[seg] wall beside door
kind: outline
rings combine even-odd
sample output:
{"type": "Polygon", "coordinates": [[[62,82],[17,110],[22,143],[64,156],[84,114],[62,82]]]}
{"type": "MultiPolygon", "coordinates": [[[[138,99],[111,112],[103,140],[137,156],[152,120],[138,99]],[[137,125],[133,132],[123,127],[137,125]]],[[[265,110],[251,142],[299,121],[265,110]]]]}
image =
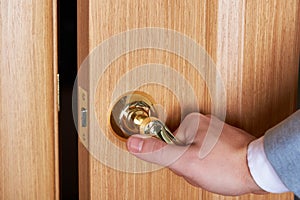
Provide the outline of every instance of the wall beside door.
{"type": "Polygon", "coordinates": [[[56,82],[57,66],[57,43],[56,34],[57,28],[56,17],[56,0],[34,0],[30,1],[14,0],[2,0],[0,4],[0,83],[0,195],[0,199],[11,200],[19,200],[23,199],[38,200],[50,200],[59,199],[58,159],[57,88],[56,82]]]}

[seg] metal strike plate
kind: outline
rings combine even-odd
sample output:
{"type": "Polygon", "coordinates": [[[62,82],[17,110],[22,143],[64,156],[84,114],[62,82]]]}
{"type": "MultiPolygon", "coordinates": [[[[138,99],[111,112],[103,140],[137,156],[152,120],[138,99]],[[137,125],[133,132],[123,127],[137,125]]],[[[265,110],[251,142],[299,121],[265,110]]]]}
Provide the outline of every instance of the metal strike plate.
{"type": "Polygon", "coordinates": [[[88,127],[89,123],[88,116],[89,112],[88,107],[88,95],[87,91],[80,87],[78,89],[78,127],[79,135],[81,139],[82,142],[85,143],[88,141],[88,127]]]}

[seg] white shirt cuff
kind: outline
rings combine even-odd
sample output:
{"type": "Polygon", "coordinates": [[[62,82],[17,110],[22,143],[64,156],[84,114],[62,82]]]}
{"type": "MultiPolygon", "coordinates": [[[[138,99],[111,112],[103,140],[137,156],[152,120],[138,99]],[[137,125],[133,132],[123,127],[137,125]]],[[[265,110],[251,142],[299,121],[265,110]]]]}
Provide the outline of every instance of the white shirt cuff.
{"type": "Polygon", "coordinates": [[[287,192],[289,191],[279,178],[274,169],[270,163],[267,158],[264,150],[263,141],[264,137],[262,137],[258,139],[251,142],[248,147],[247,157],[249,170],[252,176],[257,185],[267,192],[276,193],[280,193],[287,192]]]}

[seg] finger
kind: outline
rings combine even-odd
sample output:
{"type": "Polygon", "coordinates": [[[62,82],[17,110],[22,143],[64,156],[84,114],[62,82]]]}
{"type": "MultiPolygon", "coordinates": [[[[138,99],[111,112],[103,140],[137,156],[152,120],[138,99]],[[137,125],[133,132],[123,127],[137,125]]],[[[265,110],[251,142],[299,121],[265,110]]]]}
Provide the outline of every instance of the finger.
{"type": "Polygon", "coordinates": [[[160,165],[164,166],[168,166],[172,164],[184,154],[184,153],[188,148],[188,146],[178,146],[171,144],[167,144],[158,139],[154,138],[143,138],[139,136],[134,135],[129,138],[127,142],[127,147],[130,153],[143,160],[160,165]]]}
{"type": "Polygon", "coordinates": [[[141,135],[132,135],[127,141],[127,147],[130,153],[148,153],[156,151],[167,145],[166,143],[162,142],[162,141],[152,137],[145,137],[141,135]]]}
{"type": "Polygon", "coordinates": [[[200,113],[191,113],[185,117],[180,126],[176,132],[176,137],[180,140],[184,142],[186,144],[194,144],[198,143],[198,146],[200,146],[205,135],[206,134],[210,119],[200,113]]]}

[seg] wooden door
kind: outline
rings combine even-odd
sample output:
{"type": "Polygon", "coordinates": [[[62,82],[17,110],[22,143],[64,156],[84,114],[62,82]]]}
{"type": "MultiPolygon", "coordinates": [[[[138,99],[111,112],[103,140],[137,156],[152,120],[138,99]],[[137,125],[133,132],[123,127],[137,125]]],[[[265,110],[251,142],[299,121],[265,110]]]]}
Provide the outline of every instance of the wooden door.
{"type": "MultiPolygon", "coordinates": [[[[240,199],[293,199],[292,194],[270,195],[259,196],[247,195],[240,197],[224,197],[193,187],[167,169],[162,169],[139,162],[127,154],[124,141],[115,136],[110,126],[109,115],[112,104],[116,97],[133,89],[144,92],[152,96],[165,112],[166,124],[174,131],[178,126],[184,111],[177,95],[188,96],[186,88],[176,83],[178,74],[189,83],[197,99],[197,108],[183,103],[189,112],[196,111],[211,113],[214,105],[210,83],[206,81],[206,77],[215,77],[216,71],[210,68],[199,74],[190,58],[183,57],[194,53],[190,39],[204,49],[208,56],[203,64],[211,65],[210,58],[215,64],[215,68],[220,74],[223,81],[226,94],[226,122],[246,130],[257,137],[263,135],[265,131],[295,111],[296,107],[299,54],[299,0],[252,1],[240,0],[191,0],[175,1],[159,0],[155,1],[143,0],[78,0],[78,54],[81,78],[79,82],[79,108],[88,108],[88,126],[79,128],[81,142],[79,146],[79,171],[80,199],[240,199]],[[140,40],[153,42],[152,47],[146,45],[139,49],[140,40]],[[164,85],[161,79],[167,79],[168,84],[173,81],[173,85],[164,85]],[[171,51],[165,50],[175,46],[179,51],[171,51]],[[164,48],[158,48],[162,43],[166,43],[164,48]],[[171,72],[175,74],[172,81],[171,72]]],[[[79,115],[80,122],[83,116],[79,115]]]]}
{"type": "Polygon", "coordinates": [[[35,0],[31,1],[13,0],[2,0],[0,3],[0,57],[0,149],[0,199],[7,200],[59,199],[58,186],[58,161],[57,102],[56,77],[57,72],[56,17],[56,0],[35,0]]]}

